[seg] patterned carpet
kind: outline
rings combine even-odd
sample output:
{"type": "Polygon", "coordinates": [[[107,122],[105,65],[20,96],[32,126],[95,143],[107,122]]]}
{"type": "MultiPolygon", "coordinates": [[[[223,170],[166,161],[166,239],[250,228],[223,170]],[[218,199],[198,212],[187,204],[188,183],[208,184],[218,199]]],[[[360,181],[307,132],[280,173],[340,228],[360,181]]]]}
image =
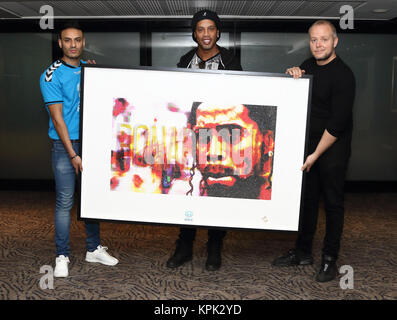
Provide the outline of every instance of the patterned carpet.
{"type": "Polygon", "coordinates": [[[320,218],[319,227],[314,246],[314,266],[283,268],[273,268],[270,263],[275,257],[289,249],[294,242],[295,234],[278,232],[240,231],[229,231],[224,244],[222,269],[217,272],[207,272],[204,267],[206,256],[205,246],[207,230],[199,229],[195,243],[193,261],[176,270],[167,269],[165,264],[173,250],[178,228],[161,226],[106,223],[101,224],[102,245],[109,247],[110,252],[121,261],[116,267],[109,267],[85,262],[85,240],[83,223],[77,220],[74,207],[71,229],[71,253],[68,278],[54,280],[54,289],[41,289],[39,285],[41,276],[40,268],[45,265],[54,265],[54,229],[53,224],[54,192],[28,192],[0,191],[0,300],[112,299],[152,300],[185,299],[199,300],[220,299],[244,300],[281,299],[301,300],[318,299],[397,299],[397,194],[347,194],[345,226],[339,265],[352,265],[354,272],[354,289],[342,290],[339,285],[339,279],[325,284],[315,283],[314,278],[320,263],[321,242],[324,235],[324,219],[320,218]]]}

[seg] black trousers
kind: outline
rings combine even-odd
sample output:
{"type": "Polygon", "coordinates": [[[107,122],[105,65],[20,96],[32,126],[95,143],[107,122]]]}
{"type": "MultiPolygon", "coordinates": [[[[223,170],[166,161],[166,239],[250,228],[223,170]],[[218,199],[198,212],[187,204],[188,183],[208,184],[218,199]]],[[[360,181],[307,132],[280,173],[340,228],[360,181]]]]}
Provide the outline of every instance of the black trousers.
{"type": "MultiPolygon", "coordinates": [[[[193,242],[195,238],[197,229],[195,228],[180,228],[179,238],[181,241],[188,242],[193,242]]],[[[208,229],[208,241],[211,242],[217,242],[222,241],[226,234],[226,230],[208,229]]]]}
{"type": "MultiPolygon", "coordinates": [[[[298,238],[296,242],[296,248],[306,253],[311,254],[313,240],[317,226],[320,196],[323,195],[325,214],[326,212],[326,226],[325,237],[323,243],[323,254],[329,255],[337,259],[340,249],[340,245],[344,222],[344,189],[345,177],[348,160],[350,156],[351,135],[347,135],[339,139],[318,159],[309,172],[305,173],[304,197],[303,204],[303,210],[301,214],[298,238]]],[[[313,153],[319,140],[312,139],[309,143],[309,154],[313,153]]]]}

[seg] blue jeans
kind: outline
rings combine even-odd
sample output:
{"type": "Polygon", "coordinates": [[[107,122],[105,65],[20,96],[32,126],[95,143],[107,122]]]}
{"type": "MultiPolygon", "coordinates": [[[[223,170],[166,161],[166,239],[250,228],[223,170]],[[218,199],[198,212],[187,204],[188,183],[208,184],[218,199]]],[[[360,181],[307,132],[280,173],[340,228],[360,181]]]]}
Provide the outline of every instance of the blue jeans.
{"type": "MultiPolygon", "coordinates": [[[[53,140],[52,157],[52,165],[55,178],[56,192],[55,225],[55,232],[56,254],[58,256],[60,255],[69,256],[70,250],[69,240],[70,228],[70,212],[73,206],[74,198],[76,174],[68,154],[61,140],[53,140]]],[[[86,249],[91,252],[95,250],[100,243],[99,227],[99,223],[95,222],[85,222],[86,236],[86,249]]],[[[79,142],[72,141],[73,148],[78,155],[79,150],[79,142]]]]}

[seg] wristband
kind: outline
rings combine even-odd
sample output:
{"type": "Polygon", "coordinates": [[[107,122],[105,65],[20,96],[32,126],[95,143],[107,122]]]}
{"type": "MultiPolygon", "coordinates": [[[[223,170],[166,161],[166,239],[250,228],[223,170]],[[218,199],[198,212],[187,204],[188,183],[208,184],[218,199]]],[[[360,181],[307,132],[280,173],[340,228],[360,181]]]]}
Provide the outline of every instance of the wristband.
{"type": "Polygon", "coordinates": [[[72,160],[78,156],[76,153],[73,157],[70,157],[70,160],[72,160]]]}

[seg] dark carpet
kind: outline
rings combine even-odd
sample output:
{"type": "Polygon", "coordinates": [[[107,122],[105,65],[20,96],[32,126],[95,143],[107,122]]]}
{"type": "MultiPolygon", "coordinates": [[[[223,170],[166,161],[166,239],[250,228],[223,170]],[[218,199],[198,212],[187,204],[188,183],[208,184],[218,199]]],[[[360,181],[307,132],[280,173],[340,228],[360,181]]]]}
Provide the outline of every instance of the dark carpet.
{"type": "Polygon", "coordinates": [[[195,243],[193,260],[177,270],[168,270],[165,264],[173,250],[178,231],[177,227],[101,222],[101,234],[102,244],[109,247],[109,252],[121,261],[117,266],[111,267],[85,262],[85,234],[83,222],[77,220],[75,207],[72,212],[71,237],[71,253],[68,278],[55,278],[53,290],[40,288],[41,267],[47,265],[55,266],[55,254],[53,216],[55,194],[51,192],[27,192],[1,191],[0,196],[0,300],[67,299],[115,299],[150,300],[187,299],[199,300],[220,299],[245,300],[280,299],[304,300],[315,299],[349,300],[364,299],[397,299],[397,194],[347,194],[344,233],[338,266],[350,265],[354,272],[354,289],[340,289],[340,278],[328,283],[317,283],[314,279],[319,266],[324,228],[324,214],[321,210],[318,229],[314,244],[315,265],[303,267],[277,268],[271,266],[271,261],[281,253],[285,253],[294,243],[295,233],[230,230],[224,242],[223,263],[221,271],[209,272],[205,270],[207,230],[199,229],[195,243]]]}

